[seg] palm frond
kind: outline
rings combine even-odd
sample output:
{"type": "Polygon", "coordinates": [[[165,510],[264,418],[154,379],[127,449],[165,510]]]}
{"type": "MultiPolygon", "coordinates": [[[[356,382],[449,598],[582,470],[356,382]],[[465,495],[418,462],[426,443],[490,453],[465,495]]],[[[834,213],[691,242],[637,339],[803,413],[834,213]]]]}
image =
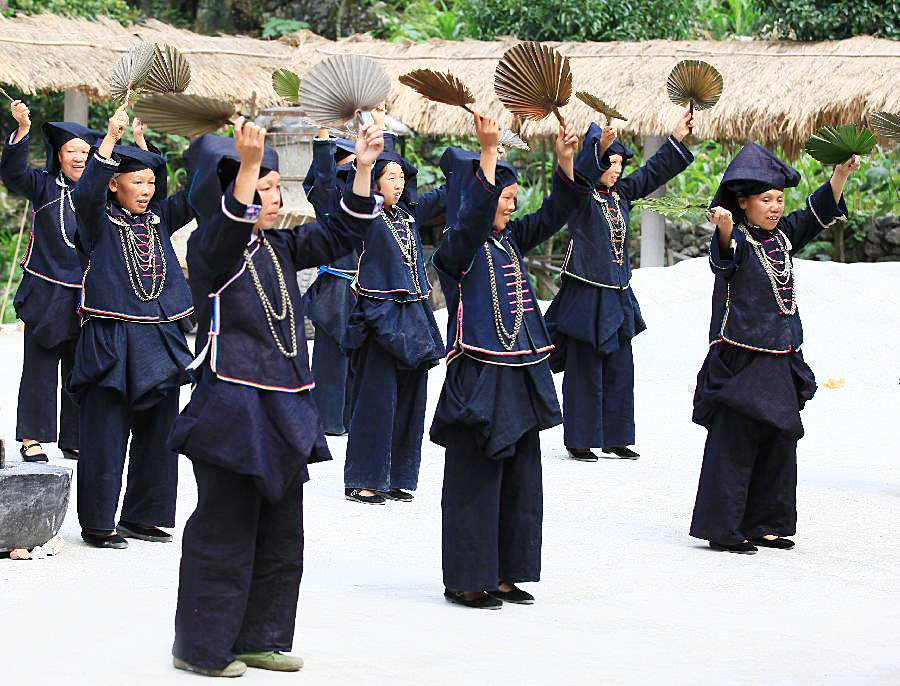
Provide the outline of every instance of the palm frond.
{"type": "Polygon", "coordinates": [[[580,91],[576,93],[576,97],[591,108],[602,114],[610,121],[613,119],[619,119],[627,122],[627,118],[614,108],[599,98],[585,91],[580,91]]]}
{"type": "Polygon", "coordinates": [[[502,128],[500,131],[500,145],[506,148],[515,148],[523,150],[530,150],[528,143],[517,134],[509,129],[502,128]]]}
{"type": "Polygon", "coordinates": [[[710,108],[716,104],[723,90],[723,80],[719,72],[711,65],[705,62],[697,60],[684,60],[675,65],[668,78],[666,86],[669,98],[675,104],[681,106],[689,106],[694,110],[704,110],[710,108]]]}
{"type": "Polygon", "coordinates": [[[564,120],[558,109],[568,103],[572,94],[572,75],[568,59],[555,50],[536,42],[525,42],[511,48],[505,52],[495,70],[495,91],[499,99],[510,112],[524,119],[540,120],[552,113],[564,124],[564,120]]]}
{"type": "Polygon", "coordinates": [[[708,209],[708,204],[703,204],[698,201],[670,195],[659,197],[647,197],[636,200],[632,203],[632,207],[657,213],[669,219],[678,220],[693,214],[704,212],[708,209]]]}
{"type": "Polygon", "coordinates": [[[383,69],[370,58],[353,54],[344,54],[331,57],[313,66],[301,82],[298,94],[298,101],[308,117],[320,125],[342,125],[352,119],[359,112],[369,112],[387,99],[390,93],[390,81],[383,69]]]}
{"type": "Polygon", "coordinates": [[[156,45],[155,58],[148,77],[140,89],[142,93],[180,93],[185,91],[190,83],[191,73],[188,61],[175,47],[167,44],[160,46],[156,45]]]}
{"type": "Polygon", "coordinates": [[[468,106],[476,101],[469,88],[448,71],[443,73],[428,69],[419,69],[399,76],[400,83],[411,88],[427,99],[432,101],[459,107],[471,113],[472,111],[468,106]]]}
{"type": "Polygon", "coordinates": [[[155,43],[141,43],[130,48],[116,63],[110,76],[109,87],[111,97],[120,103],[124,103],[130,100],[131,95],[141,89],[145,83],[154,65],[157,49],[155,43]]]}
{"type": "Polygon", "coordinates": [[[879,137],[895,140],[900,140],[900,114],[885,112],[876,112],[871,115],[870,122],[873,130],[879,137]]]}
{"type": "Polygon", "coordinates": [[[146,125],[155,130],[190,137],[198,136],[215,131],[230,122],[235,113],[235,105],[217,99],[181,93],[152,95],[140,99],[134,106],[135,115],[141,118],[146,125]]]}
{"type": "Polygon", "coordinates": [[[274,91],[282,98],[297,105],[299,97],[300,78],[297,74],[290,70],[284,68],[275,70],[272,74],[272,83],[274,91]]]}
{"type": "Polygon", "coordinates": [[[859,130],[852,123],[838,127],[822,127],[806,141],[805,151],[816,160],[824,164],[842,164],[855,155],[863,155],[871,152],[876,143],[876,138],[872,131],[865,127],[859,130]]]}

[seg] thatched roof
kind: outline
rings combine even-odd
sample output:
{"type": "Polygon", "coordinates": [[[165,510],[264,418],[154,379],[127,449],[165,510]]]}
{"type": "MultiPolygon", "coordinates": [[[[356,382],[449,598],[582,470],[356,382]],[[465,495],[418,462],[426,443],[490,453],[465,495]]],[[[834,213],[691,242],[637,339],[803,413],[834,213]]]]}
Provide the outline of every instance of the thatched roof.
{"type": "MultiPolygon", "coordinates": [[[[695,132],[698,137],[731,140],[780,141],[789,153],[798,153],[807,137],[819,126],[863,122],[872,111],[900,111],[900,43],[863,36],[846,40],[814,43],[746,41],[666,41],[587,43],[549,43],[571,58],[575,88],[592,91],[630,117],[620,128],[638,135],[663,135],[671,129],[680,112],[667,99],[664,83],[669,70],[681,59],[703,59],[715,65],[724,77],[725,89],[720,102],[711,110],[697,114],[695,132]]],[[[493,71],[500,56],[516,40],[407,43],[392,43],[356,36],[335,43],[304,30],[275,42],[236,36],[205,37],[152,20],[126,28],[106,18],[92,21],[43,15],[0,20],[0,81],[31,91],[83,89],[93,97],[105,96],[107,76],[115,60],[131,44],[141,40],[170,43],[187,53],[194,73],[189,92],[246,102],[255,90],[259,105],[282,104],[270,87],[272,69],[285,66],[302,74],[314,63],[340,52],[367,54],[384,66],[394,82],[389,111],[420,133],[461,134],[472,132],[469,116],[464,111],[426,101],[396,80],[399,75],[416,68],[450,70],[470,87],[482,112],[499,115],[504,126],[513,123],[493,93],[493,71]]],[[[594,118],[594,112],[575,99],[563,111],[568,120],[582,132],[594,118]]],[[[550,134],[555,130],[555,120],[524,123],[523,135],[550,134]]]]}

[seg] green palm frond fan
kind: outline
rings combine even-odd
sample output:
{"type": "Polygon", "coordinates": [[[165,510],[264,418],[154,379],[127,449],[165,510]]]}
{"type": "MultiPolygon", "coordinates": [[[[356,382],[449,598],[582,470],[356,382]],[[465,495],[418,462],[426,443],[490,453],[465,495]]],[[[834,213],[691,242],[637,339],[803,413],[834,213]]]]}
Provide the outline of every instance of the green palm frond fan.
{"type": "Polygon", "coordinates": [[[192,94],[175,93],[173,94],[158,94],[141,98],[134,106],[135,115],[141,118],[146,125],[155,130],[188,137],[194,137],[215,131],[235,121],[235,106],[231,103],[216,99],[192,94]]]}
{"type": "Polygon", "coordinates": [[[576,93],[576,97],[589,107],[601,114],[606,118],[606,125],[609,126],[613,119],[619,119],[623,121],[628,121],[626,117],[613,107],[609,105],[599,98],[588,92],[584,91],[580,91],[576,93]]]}
{"type": "Polygon", "coordinates": [[[295,72],[282,68],[275,70],[272,74],[272,85],[276,94],[295,105],[299,102],[300,77],[295,72]]]}
{"type": "Polygon", "coordinates": [[[900,140],[900,114],[885,112],[876,112],[871,115],[870,120],[871,126],[877,136],[895,141],[900,140]]]}
{"type": "Polygon", "coordinates": [[[400,83],[411,88],[428,100],[461,108],[468,112],[474,113],[468,106],[475,103],[475,99],[470,90],[463,82],[449,72],[439,72],[428,69],[419,69],[399,76],[400,83]]]}
{"type": "Polygon", "coordinates": [[[559,110],[568,103],[572,95],[572,74],[568,59],[555,50],[536,42],[526,42],[514,46],[505,52],[495,70],[494,86],[497,97],[510,112],[523,119],[539,121],[554,113],[560,124],[565,125],[565,121],[559,110]]]}
{"type": "MultiPolygon", "coordinates": [[[[685,60],[678,63],[671,71],[666,84],[668,96],[673,103],[679,106],[688,106],[692,115],[697,110],[704,110],[713,107],[718,101],[723,90],[723,80],[721,75],[713,66],[706,62],[698,60],[685,60]]],[[[692,133],[691,126],[688,133],[692,133]]]]}
{"type": "Polygon", "coordinates": [[[849,124],[844,126],[834,127],[822,127],[807,140],[804,150],[812,157],[823,164],[830,165],[842,164],[848,160],[854,155],[866,155],[875,147],[876,139],[872,131],[867,128],[858,129],[855,125],[849,124]]]}
{"type": "Polygon", "coordinates": [[[667,195],[660,197],[647,197],[636,200],[632,203],[632,207],[657,213],[668,219],[679,220],[687,216],[706,212],[709,206],[698,201],[676,196],[667,195]]]}

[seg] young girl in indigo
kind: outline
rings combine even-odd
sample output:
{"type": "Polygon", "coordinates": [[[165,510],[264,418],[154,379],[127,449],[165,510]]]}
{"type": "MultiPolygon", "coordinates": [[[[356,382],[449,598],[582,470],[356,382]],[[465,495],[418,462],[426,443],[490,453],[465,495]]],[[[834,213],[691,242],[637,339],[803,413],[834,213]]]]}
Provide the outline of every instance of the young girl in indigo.
{"type": "Polygon", "coordinates": [[[308,479],[307,464],[330,459],[316,405],[309,392],[315,386],[308,364],[299,289],[294,275],[298,270],[331,261],[352,250],[379,209],[379,199],[369,196],[371,167],[383,144],[380,130],[374,126],[363,128],[355,145],[359,174],[330,217],[289,230],[273,230],[281,203],[277,155],[264,145],[265,130],[241,119],[235,124],[234,139],[206,135],[193,143],[187,157],[193,173],[191,198],[201,222],[188,244],[188,263],[198,306],[198,325],[208,344],[192,366],[199,367],[200,379],[173,432],[172,445],[191,458],[198,486],[198,507],[185,525],[173,654],[175,667],[211,676],[239,676],[249,666],[279,671],[297,671],[303,660],[282,653],[291,649],[303,563],[303,485],[308,479]]]}
{"type": "Polygon", "coordinates": [[[539,580],[543,499],[539,431],[559,424],[562,420],[548,361],[552,345],[526,272],[523,255],[561,229],[573,211],[587,199],[588,187],[576,183],[572,164],[578,138],[561,126],[555,144],[559,164],[553,176],[552,192],[536,213],[511,221],[518,187],[515,168],[496,159],[500,132],[494,119],[474,115],[475,127],[481,149],[480,157],[451,147],[441,162],[448,179],[447,227],[433,258],[448,305],[447,373],[430,432],[431,440],[446,448],[442,503],[443,535],[443,576],[446,600],[471,608],[498,609],[504,601],[530,605],[534,597],[514,584],[539,580]]]}
{"type": "Polygon", "coordinates": [[[757,144],[748,141],[728,167],[707,216],[717,226],[710,244],[710,265],[715,276],[710,327],[710,349],[698,375],[692,420],[708,430],[690,534],[708,541],[711,548],[736,553],[755,553],[758,546],[790,550],[795,543],[786,537],[796,533],[797,443],[804,433],[799,412],[816,391],[815,377],[800,352],[803,335],[795,291],[792,257],[821,231],[848,214],[842,193],[849,175],[860,167],[858,155],[835,167],[831,179],[807,197],[805,207],[784,217],[784,189],[799,185],[800,175],[757,144]]]}
{"type": "Polygon", "coordinates": [[[169,237],[193,218],[185,190],[166,198],[166,164],[160,154],[116,144],[130,121],[123,105],[110,118],[107,132],[95,153],[91,154],[72,195],[79,221],[74,242],[85,267],[80,308],[84,322],[76,347],[69,388],[79,401],[81,454],[78,464],[78,514],[84,540],[90,545],[105,548],[127,548],[123,536],[158,542],[172,541],[171,535],[157,527],[174,527],[177,480],[177,456],[166,444],[178,410],[179,387],[189,380],[185,370],[192,358],[178,320],[194,312],[190,295],[169,237]],[[114,524],[127,450],[129,454],[128,479],[119,524],[114,524]]]}

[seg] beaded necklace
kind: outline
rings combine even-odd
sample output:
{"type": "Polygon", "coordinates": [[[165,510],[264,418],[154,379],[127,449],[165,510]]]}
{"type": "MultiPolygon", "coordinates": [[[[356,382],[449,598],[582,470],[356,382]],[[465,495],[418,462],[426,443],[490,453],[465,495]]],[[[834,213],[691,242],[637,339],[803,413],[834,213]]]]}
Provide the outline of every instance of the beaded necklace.
{"type": "Polygon", "coordinates": [[[59,223],[62,239],[67,246],[74,250],[76,246],[68,237],[65,228],[65,205],[67,200],[74,214],[75,210],[71,192],[61,171],[58,178],[58,183],[61,187],[59,205],[59,223]]]}
{"type": "Polygon", "coordinates": [[[416,291],[421,292],[418,268],[418,255],[417,246],[410,227],[415,221],[413,217],[397,206],[397,225],[382,207],[381,216],[388,227],[398,246],[405,264],[409,270],[416,291]]]}
{"type": "Polygon", "coordinates": [[[500,298],[497,287],[493,260],[489,240],[482,245],[486,258],[491,290],[493,312],[495,327],[499,342],[508,351],[512,350],[517,340],[524,317],[523,288],[523,282],[521,266],[516,252],[501,234],[496,240],[507,253],[513,268],[513,275],[515,283],[515,305],[513,331],[508,331],[504,325],[500,305],[500,298]]]}
{"type": "Polygon", "coordinates": [[[264,246],[272,261],[276,275],[277,286],[282,300],[282,311],[278,314],[265,292],[249,251],[245,247],[243,255],[247,268],[263,309],[271,335],[278,349],[285,357],[290,359],[296,357],[298,353],[298,346],[294,308],[288,292],[284,275],[274,250],[263,232],[259,233],[259,241],[264,246]],[[287,316],[291,339],[291,348],[289,351],[282,342],[275,327],[274,321],[283,322],[287,316]]]}
{"type": "Polygon", "coordinates": [[[608,194],[615,208],[610,209],[609,205],[610,201],[603,197],[598,190],[593,189],[593,198],[598,202],[609,227],[611,254],[613,262],[620,266],[624,264],[625,240],[627,227],[618,202],[618,193],[611,190],[608,194]]]}
{"type": "Polygon", "coordinates": [[[158,299],[162,293],[166,281],[167,263],[161,240],[156,229],[155,223],[152,218],[142,225],[146,230],[146,242],[141,242],[129,222],[120,220],[115,222],[119,227],[119,234],[129,282],[136,297],[145,302],[158,299]],[[150,277],[150,290],[145,289],[143,277],[150,277]],[[157,269],[158,264],[162,271],[157,269]]]}
{"type": "Polygon", "coordinates": [[[784,240],[780,231],[773,231],[773,237],[778,244],[778,249],[784,257],[784,265],[779,269],[774,263],[778,261],[770,257],[761,243],[753,238],[748,228],[742,224],[739,226],[753,249],[756,256],[768,277],[776,304],[781,312],[786,315],[792,315],[796,313],[797,307],[794,291],[794,285],[792,263],[788,247],[784,240]],[[782,288],[790,290],[790,306],[787,306],[781,292],[782,288]]]}

